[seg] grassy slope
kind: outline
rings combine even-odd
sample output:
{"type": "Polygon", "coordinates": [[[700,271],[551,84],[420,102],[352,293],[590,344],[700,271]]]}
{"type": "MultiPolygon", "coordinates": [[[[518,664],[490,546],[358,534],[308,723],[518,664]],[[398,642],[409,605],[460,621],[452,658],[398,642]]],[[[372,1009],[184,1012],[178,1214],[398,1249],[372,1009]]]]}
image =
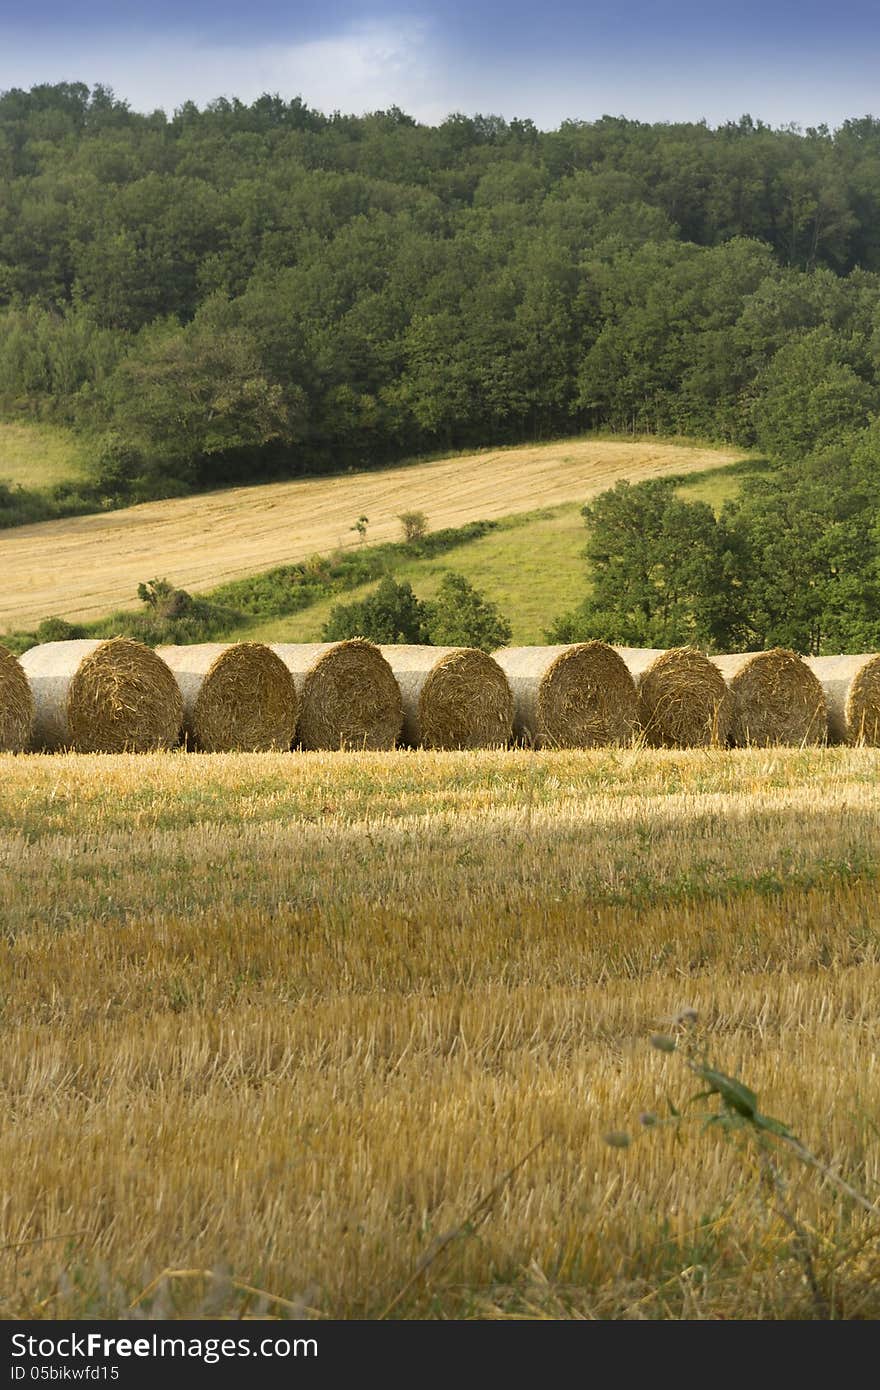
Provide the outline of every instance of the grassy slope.
{"type": "MultiPolygon", "coordinates": [[[[402,563],[394,572],[398,581],[408,581],[420,598],[432,598],[444,573],[453,570],[463,574],[511,620],[514,644],[541,644],[552,621],[579,603],[587,593],[588,579],[583,553],[585,533],[579,502],[505,519],[504,527],[435,559],[402,563]]],[[[376,587],[368,583],[345,594],[324,599],[294,615],[255,621],[235,636],[241,640],[306,642],[320,639],[321,627],[335,604],[361,600],[376,587]]],[[[684,482],[679,491],[684,498],[706,501],[718,509],[738,492],[745,470],[735,465],[698,474],[684,482]]]]}
{"type": "MultiPolygon", "coordinates": [[[[554,616],[577,603],[584,593],[584,530],[579,503],[507,519],[510,524],[433,559],[406,561],[394,569],[395,579],[410,582],[420,599],[433,597],[444,573],[453,570],[463,574],[495,603],[513,624],[515,643],[543,642],[543,631],[554,616]]],[[[256,621],[241,631],[241,640],[288,641],[316,641],[333,605],[361,600],[376,587],[370,583],[320,601],[291,616],[256,621]]]]}
{"type": "Polygon", "coordinates": [[[5,573],[0,592],[0,631],[27,628],[49,615],[87,622],[118,608],[137,607],[137,584],[157,576],[200,594],[221,582],[359,543],[352,524],[364,512],[370,519],[368,539],[375,542],[398,538],[401,511],[424,510],[433,529],[568,503],[582,502],[623,478],[637,480],[677,473],[696,472],[742,458],[742,452],[654,440],[625,441],[584,438],[545,445],[488,451],[367,473],[307,479],[150,503],[119,511],[19,527],[3,535],[5,573]]]}
{"type": "Polygon", "coordinates": [[[0,482],[40,492],[62,482],[74,482],[82,478],[83,468],[78,442],[70,431],[51,425],[0,422],[0,482]]]}
{"type": "MultiPolygon", "coordinates": [[[[880,947],[874,918],[880,839],[880,753],[840,749],[807,752],[311,755],[0,758],[0,854],[13,871],[0,877],[0,979],[0,1091],[15,1122],[0,1129],[0,1169],[17,1175],[0,1210],[0,1313],[6,1317],[121,1316],[144,1284],[166,1267],[224,1271],[326,1316],[376,1316],[403,1286],[437,1235],[458,1228],[480,1195],[540,1139],[545,1144],[501,1194],[476,1234],[456,1239],[397,1307],[401,1316],[808,1317],[817,1315],[791,1235],[748,1147],[695,1123],[677,1145],[670,1130],[639,1133],[638,1116],[696,1091],[694,1079],[646,1043],[685,1004],[697,1008],[713,1061],[736,1070],[758,1091],[762,1106],[871,1192],[878,1173],[880,947]],[[601,1136],[624,1129],[637,1137],[626,1152],[604,1146],[601,1136]]],[[[797,1167],[784,1198],[812,1246],[820,1294],[833,1288],[836,1317],[880,1315],[870,1222],[797,1167]]],[[[174,1279],[146,1304],[154,1315],[261,1311],[224,1278],[213,1293],[204,1279],[174,1279]]]]}

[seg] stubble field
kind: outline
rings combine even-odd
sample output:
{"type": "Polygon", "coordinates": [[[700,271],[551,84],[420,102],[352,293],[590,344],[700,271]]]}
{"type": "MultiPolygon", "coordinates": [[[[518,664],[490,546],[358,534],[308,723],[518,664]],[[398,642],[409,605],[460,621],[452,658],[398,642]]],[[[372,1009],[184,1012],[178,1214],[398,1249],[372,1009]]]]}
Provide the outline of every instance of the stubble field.
{"type": "Polygon", "coordinates": [[[742,459],[742,451],[643,440],[626,442],[580,438],[527,447],[485,451],[388,469],[237,488],[133,506],[125,509],[18,527],[3,534],[0,546],[0,632],[27,626],[53,615],[76,621],[98,619],[113,610],[138,606],[137,586],[152,577],[164,577],[195,593],[227,581],[360,543],[354,524],[362,513],[369,518],[368,540],[375,543],[400,537],[399,513],[414,509],[426,511],[431,529],[460,525],[476,518],[490,519],[567,502],[582,503],[622,479],[634,482],[670,474],[690,475],[742,459]]]}
{"type": "Polygon", "coordinates": [[[874,1201],[880,1181],[880,945],[875,901],[880,845],[879,753],[842,749],[811,751],[402,754],[3,758],[0,782],[0,1172],[0,1316],[264,1314],[313,1316],[878,1317],[879,1224],[817,1172],[780,1158],[785,1190],[771,1189],[758,1149],[722,1128],[640,1126],[698,1089],[679,1061],[648,1045],[688,1005],[712,1059],[757,1090],[761,1105],[874,1201]],[[609,1131],[631,1134],[629,1148],[608,1147],[609,1131]]]}

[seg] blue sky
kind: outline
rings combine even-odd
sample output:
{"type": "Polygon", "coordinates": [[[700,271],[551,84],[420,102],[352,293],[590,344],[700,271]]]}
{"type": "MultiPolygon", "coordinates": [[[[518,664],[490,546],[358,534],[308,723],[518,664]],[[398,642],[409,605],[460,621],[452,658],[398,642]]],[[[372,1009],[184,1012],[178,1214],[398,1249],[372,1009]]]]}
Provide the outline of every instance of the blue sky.
{"type": "Polygon", "coordinates": [[[135,0],[0,0],[0,89],[46,81],[77,80],[108,85],[140,111],[232,94],[249,101],[265,90],[302,98],[319,109],[359,112],[397,104],[421,120],[437,121],[453,110],[531,117],[546,129],[567,118],[592,119],[609,112],[647,120],[707,119],[714,124],[747,112],[775,124],[836,125],[846,117],[880,113],[880,0],[842,0],[836,7],[810,0],[727,0],[642,0],[622,5],[603,0],[411,0],[321,0],[135,0]]]}

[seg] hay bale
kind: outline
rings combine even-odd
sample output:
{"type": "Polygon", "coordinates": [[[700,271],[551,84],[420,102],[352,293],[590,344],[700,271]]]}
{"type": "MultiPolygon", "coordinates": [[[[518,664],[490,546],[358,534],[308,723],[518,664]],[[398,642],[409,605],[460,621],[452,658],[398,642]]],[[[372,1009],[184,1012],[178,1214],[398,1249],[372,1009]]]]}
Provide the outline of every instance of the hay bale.
{"type": "Polygon", "coordinates": [[[273,644],[272,648],[293,676],[299,700],[298,742],[305,749],[392,749],[401,733],[403,715],[401,694],[388,663],[377,646],[360,637],[340,642],[320,644],[273,644]]]}
{"type": "Polygon", "coordinates": [[[17,658],[5,646],[0,646],[0,752],[22,752],[29,746],[35,715],[34,702],[25,672],[17,658]]]}
{"type": "Polygon", "coordinates": [[[404,716],[404,738],[409,744],[431,749],[482,748],[505,746],[510,742],[513,728],[513,700],[506,676],[493,658],[474,648],[399,645],[380,648],[394,675],[402,696],[404,716]]]}
{"type": "Polygon", "coordinates": [[[714,657],[713,661],[723,676],[733,699],[733,709],[729,735],[730,742],[736,746],[767,746],[781,744],[800,746],[823,743],[827,735],[828,716],[825,696],[819,680],[800,657],[790,649],[774,648],[763,652],[730,654],[714,657]]]}
{"type": "Polygon", "coordinates": [[[836,742],[880,746],[880,654],[863,654],[805,658],[806,664],[821,683],[827,702],[830,737],[836,742]]]}
{"type": "Polygon", "coordinates": [[[495,653],[495,658],[510,682],[515,705],[514,726],[517,737],[539,747],[587,748],[630,742],[639,725],[638,699],[633,679],[619,655],[603,641],[591,641],[567,646],[539,646],[507,648],[495,653]]]}
{"type": "Polygon", "coordinates": [[[178,741],[183,715],[182,697],[170,669],[155,653],[138,642],[122,637],[108,640],[76,640],[53,642],[29,649],[21,659],[36,706],[33,746],[48,751],[64,747],[83,752],[148,751],[175,745],[178,741]]]}
{"type": "Polygon", "coordinates": [[[257,641],[231,644],[212,643],[159,647],[157,653],[173,672],[184,703],[184,733],[188,743],[204,752],[288,750],[294,737],[299,701],[293,677],[281,659],[267,646],[257,641]]]}
{"type": "Polygon", "coordinates": [[[728,738],[733,709],[733,702],[721,672],[704,654],[692,647],[665,649],[639,649],[616,647],[617,651],[629,669],[638,690],[641,720],[648,744],[655,747],[692,747],[725,745],[728,738]]]}

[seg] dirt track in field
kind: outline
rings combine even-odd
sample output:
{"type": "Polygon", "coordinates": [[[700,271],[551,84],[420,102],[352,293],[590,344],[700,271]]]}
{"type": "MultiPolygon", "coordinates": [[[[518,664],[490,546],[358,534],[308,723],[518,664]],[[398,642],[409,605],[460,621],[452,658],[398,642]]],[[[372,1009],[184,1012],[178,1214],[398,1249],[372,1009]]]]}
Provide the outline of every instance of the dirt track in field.
{"type": "Polygon", "coordinates": [[[399,512],[424,510],[432,530],[572,501],[584,501],[623,478],[635,482],[669,473],[689,473],[730,463],[742,456],[741,452],[648,442],[570,440],[548,445],[484,452],[380,471],[239,488],[18,528],[0,533],[0,632],[30,627],[49,615],[91,621],[117,608],[136,607],[138,583],[161,576],[195,593],[275,566],[360,543],[352,525],[363,514],[369,518],[367,544],[400,538],[399,512]]]}

